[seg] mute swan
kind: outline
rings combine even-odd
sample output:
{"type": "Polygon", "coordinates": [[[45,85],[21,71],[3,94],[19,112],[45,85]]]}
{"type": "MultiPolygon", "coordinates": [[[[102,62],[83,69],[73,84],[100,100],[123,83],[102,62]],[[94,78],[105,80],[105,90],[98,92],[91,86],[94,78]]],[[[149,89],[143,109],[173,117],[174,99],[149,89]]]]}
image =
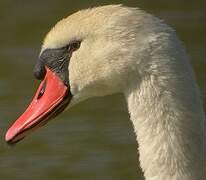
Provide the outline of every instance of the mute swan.
{"type": "Polygon", "coordinates": [[[68,106],[68,108],[88,98],[95,96],[104,96],[110,94],[119,92],[123,93],[126,99],[131,120],[133,124],[139,146],[140,164],[146,180],[201,180],[206,179],[205,173],[206,171],[205,117],[199,91],[189,62],[187,56],[183,47],[177,38],[175,32],[162,21],[143,11],[137,8],[131,8],[120,5],[109,5],[80,11],[58,22],[47,35],[44,41],[35,69],[35,76],[42,81],[32,102],[25,112],[11,127],[8,131],[5,138],[8,143],[13,144],[19,141],[32,131],[37,128],[43,125],[52,117],[56,115],[68,106]]]}

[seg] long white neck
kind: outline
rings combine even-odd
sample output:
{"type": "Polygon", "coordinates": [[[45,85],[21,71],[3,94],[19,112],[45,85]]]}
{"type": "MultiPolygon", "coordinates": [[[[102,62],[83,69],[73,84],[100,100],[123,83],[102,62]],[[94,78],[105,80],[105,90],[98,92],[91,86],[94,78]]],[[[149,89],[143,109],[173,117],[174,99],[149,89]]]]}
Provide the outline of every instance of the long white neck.
{"type": "Polygon", "coordinates": [[[143,77],[143,79],[131,81],[130,85],[125,95],[127,100],[130,117],[133,123],[139,146],[140,164],[144,173],[146,180],[202,180],[206,178],[204,174],[206,171],[206,141],[205,118],[199,93],[189,65],[186,58],[175,63],[170,64],[171,59],[168,58],[166,64],[159,62],[160,66],[155,62],[154,62],[156,70],[147,76],[143,77]]]}

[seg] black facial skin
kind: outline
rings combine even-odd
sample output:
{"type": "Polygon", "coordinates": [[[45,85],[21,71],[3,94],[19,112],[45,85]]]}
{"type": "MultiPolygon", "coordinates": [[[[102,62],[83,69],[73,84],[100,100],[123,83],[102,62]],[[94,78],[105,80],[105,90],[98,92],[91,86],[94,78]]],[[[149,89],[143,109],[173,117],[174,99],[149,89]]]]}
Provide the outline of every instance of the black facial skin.
{"type": "Polygon", "coordinates": [[[54,49],[47,49],[43,51],[43,52],[37,61],[34,71],[34,74],[36,78],[42,80],[44,77],[46,72],[45,65],[58,75],[65,84],[66,85],[68,85],[68,69],[69,61],[71,56],[67,49],[67,47],[62,47],[64,48],[54,49]]]}
{"type": "Polygon", "coordinates": [[[68,70],[69,62],[73,52],[74,51],[78,49],[80,47],[81,41],[74,41],[67,46],[65,47],[54,49],[47,49],[43,51],[41,55],[37,61],[36,65],[34,69],[34,74],[36,78],[40,80],[44,79],[46,72],[45,66],[46,66],[56,73],[64,83],[67,86],[69,86],[69,74],[68,70]]]}

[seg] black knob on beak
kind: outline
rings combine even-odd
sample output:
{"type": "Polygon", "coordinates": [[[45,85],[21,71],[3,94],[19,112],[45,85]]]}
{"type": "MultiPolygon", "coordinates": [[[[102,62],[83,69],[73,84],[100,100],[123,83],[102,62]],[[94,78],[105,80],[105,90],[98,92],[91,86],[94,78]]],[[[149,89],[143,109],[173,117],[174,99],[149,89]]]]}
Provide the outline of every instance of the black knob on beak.
{"type": "Polygon", "coordinates": [[[39,80],[43,80],[46,74],[46,69],[44,63],[39,59],[36,64],[34,70],[34,76],[39,80]]]}

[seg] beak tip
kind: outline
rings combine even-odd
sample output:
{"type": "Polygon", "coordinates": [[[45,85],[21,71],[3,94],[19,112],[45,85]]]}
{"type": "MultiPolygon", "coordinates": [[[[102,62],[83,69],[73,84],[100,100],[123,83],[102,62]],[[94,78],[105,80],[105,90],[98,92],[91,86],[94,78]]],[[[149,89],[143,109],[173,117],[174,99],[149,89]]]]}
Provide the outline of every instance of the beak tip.
{"type": "Polygon", "coordinates": [[[23,139],[24,137],[21,138],[17,140],[13,140],[16,138],[14,138],[16,133],[13,132],[15,131],[12,131],[9,129],[6,134],[5,136],[5,140],[6,142],[9,146],[13,146],[19,141],[23,139]]]}
{"type": "Polygon", "coordinates": [[[5,141],[8,143],[12,141],[17,133],[18,133],[18,129],[16,127],[12,126],[13,127],[10,127],[7,131],[5,135],[5,141]]]}
{"type": "Polygon", "coordinates": [[[9,129],[6,133],[5,137],[5,141],[8,142],[13,138],[11,133],[9,129]]]}

